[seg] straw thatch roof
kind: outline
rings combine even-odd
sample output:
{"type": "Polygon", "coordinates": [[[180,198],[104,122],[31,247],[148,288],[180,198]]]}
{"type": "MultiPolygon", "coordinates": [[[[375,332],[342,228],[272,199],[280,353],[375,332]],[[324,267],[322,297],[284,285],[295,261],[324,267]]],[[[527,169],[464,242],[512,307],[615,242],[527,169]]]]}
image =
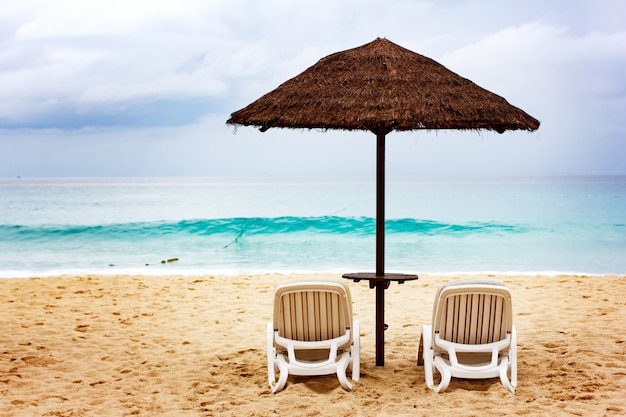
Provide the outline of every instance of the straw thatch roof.
{"type": "Polygon", "coordinates": [[[272,127],[337,129],[352,130],[359,129],[372,131],[376,133],[395,130],[430,129],[488,129],[502,133],[506,130],[536,130],[539,126],[539,121],[509,103],[505,99],[482,88],[449,70],[431,59],[408,50],[385,39],[378,39],[359,47],[330,55],[322,59],[299,75],[289,80],[244,108],[231,114],[227,124],[260,126],[262,132],[272,127]]]}

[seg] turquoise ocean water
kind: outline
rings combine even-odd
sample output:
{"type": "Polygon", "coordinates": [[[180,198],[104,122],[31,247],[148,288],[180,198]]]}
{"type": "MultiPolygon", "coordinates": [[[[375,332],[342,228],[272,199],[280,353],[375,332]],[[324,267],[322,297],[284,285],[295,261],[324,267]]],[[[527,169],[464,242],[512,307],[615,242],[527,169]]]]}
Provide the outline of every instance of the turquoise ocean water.
{"type": "MultiPolygon", "coordinates": [[[[0,179],[0,277],[44,276],[69,273],[102,273],[183,274],[283,272],[372,272],[375,268],[375,178],[170,178],[0,179]]],[[[386,270],[390,272],[421,273],[456,273],[460,272],[626,274],[626,176],[604,177],[464,178],[388,178],[386,189],[386,270]]]]}

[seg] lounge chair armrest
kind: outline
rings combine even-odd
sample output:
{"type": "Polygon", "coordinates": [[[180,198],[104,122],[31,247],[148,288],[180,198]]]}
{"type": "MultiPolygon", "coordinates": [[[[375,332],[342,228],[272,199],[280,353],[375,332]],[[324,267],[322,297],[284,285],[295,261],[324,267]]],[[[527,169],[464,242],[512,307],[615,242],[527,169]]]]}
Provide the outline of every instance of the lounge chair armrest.
{"type": "Polygon", "coordinates": [[[336,344],[337,346],[341,346],[348,343],[350,340],[350,332],[348,331],[343,335],[337,338],[319,341],[302,341],[289,339],[279,336],[275,330],[275,340],[277,344],[286,348],[293,346],[297,350],[305,350],[328,349],[331,345],[336,344]]]}
{"type": "Polygon", "coordinates": [[[476,352],[490,352],[495,349],[497,353],[511,344],[511,336],[512,335],[508,334],[505,339],[497,341],[492,343],[482,344],[463,344],[446,341],[441,339],[439,335],[435,334],[434,344],[442,347],[448,350],[453,349],[457,352],[469,353],[476,352]]]}
{"type": "Polygon", "coordinates": [[[310,341],[300,341],[283,338],[275,331],[275,337],[276,343],[286,348],[287,348],[288,358],[290,362],[304,368],[317,368],[332,364],[337,360],[338,348],[350,341],[350,331],[347,331],[343,336],[329,340],[309,342],[310,341]],[[309,363],[305,361],[298,360],[295,354],[295,350],[314,350],[317,349],[329,349],[329,355],[327,360],[320,362],[309,363]]]}
{"type": "Polygon", "coordinates": [[[323,367],[327,365],[332,364],[336,361],[337,355],[337,344],[333,343],[330,348],[328,360],[321,362],[316,362],[310,363],[298,360],[295,355],[295,351],[293,345],[288,346],[288,354],[289,362],[303,368],[318,368],[323,367]]]}
{"type": "Polygon", "coordinates": [[[441,346],[448,352],[450,362],[454,367],[477,370],[486,369],[497,365],[498,363],[499,352],[511,344],[511,334],[507,335],[506,339],[491,343],[470,345],[462,344],[441,340],[437,333],[435,336],[435,344],[441,346]],[[491,353],[491,359],[490,364],[482,366],[467,366],[459,363],[457,353],[487,353],[491,353]]]}

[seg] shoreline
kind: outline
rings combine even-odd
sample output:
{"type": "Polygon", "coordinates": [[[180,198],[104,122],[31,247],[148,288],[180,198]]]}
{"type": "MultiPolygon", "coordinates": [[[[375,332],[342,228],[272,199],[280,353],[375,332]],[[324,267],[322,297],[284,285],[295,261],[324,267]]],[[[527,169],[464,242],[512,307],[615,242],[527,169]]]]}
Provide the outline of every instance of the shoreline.
{"type": "MultiPolygon", "coordinates": [[[[322,271],[314,270],[235,270],[175,269],[150,270],[146,269],[121,269],[116,270],[102,268],[104,269],[74,270],[63,270],[40,273],[32,271],[14,271],[0,272],[0,279],[57,278],[79,276],[139,276],[150,277],[183,276],[187,277],[216,275],[230,277],[255,275],[259,276],[268,275],[335,275],[339,277],[344,273],[367,272],[367,270],[359,271],[345,269],[341,271],[326,270],[322,271]]],[[[494,271],[490,270],[480,271],[466,271],[434,272],[428,271],[416,272],[412,270],[387,270],[386,273],[408,273],[427,276],[455,277],[460,276],[498,276],[507,277],[516,276],[539,277],[555,277],[562,276],[583,277],[626,276],[626,272],[591,272],[569,271],[554,271],[550,270],[540,271],[494,271]]]]}
{"type": "MultiPolygon", "coordinates": [[[[126,415],[194,416],[341,415],[454,415],[462,407],[466,415],[497,416],[504,415],[609,416],[626,414],[623,398],[626,394],[626,331],[624,327],[626,275],[578,276],[572,275],[540,276],[488,274],[504,280],[513,295],[514,322],[518,333],[518,389],[513,396],[497,380],[453,380],[445,393],[436,394],[425,386],[423,369],[414,363],[422,324],[430,322],[435,292],[438,286],[454,277],[437,274],[421,274],[418,281],[390,285],[386,295],[385,367],[375,367],[374,315],[375,293],[364,283],[350,283],[355,319],[361,320],[361,379],[350,393],[343,390],[334,376],[312,377],[290,377],[284,391],[272,395],[267,384],[265,337],[265,324],[271,319],[272,293],[277,283],[305,276],[340,279],[338,274],[269,274],[227,275],[87,275],[38,278],[0,279],[0,324],[6,337],[0,343],[0,416],[47,415],[111,416],[126,415]]],[[[485,274],[463,274],[453,278],[471,277],[485,274]]]]}

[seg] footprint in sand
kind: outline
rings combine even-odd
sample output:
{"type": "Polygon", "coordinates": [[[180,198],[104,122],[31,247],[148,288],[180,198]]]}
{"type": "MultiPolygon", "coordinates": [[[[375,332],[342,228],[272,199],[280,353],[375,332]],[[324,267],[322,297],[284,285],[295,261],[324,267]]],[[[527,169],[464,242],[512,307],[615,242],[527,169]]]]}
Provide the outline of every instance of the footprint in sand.
{"type": "Polygon", "coordinates": [[[22,361],[30,365],[35,366],[40,366],[44,367],[53,364],[57,363],[57,361],[51,358],[32,356],[26,356],[22,358],[22,361]]]}

